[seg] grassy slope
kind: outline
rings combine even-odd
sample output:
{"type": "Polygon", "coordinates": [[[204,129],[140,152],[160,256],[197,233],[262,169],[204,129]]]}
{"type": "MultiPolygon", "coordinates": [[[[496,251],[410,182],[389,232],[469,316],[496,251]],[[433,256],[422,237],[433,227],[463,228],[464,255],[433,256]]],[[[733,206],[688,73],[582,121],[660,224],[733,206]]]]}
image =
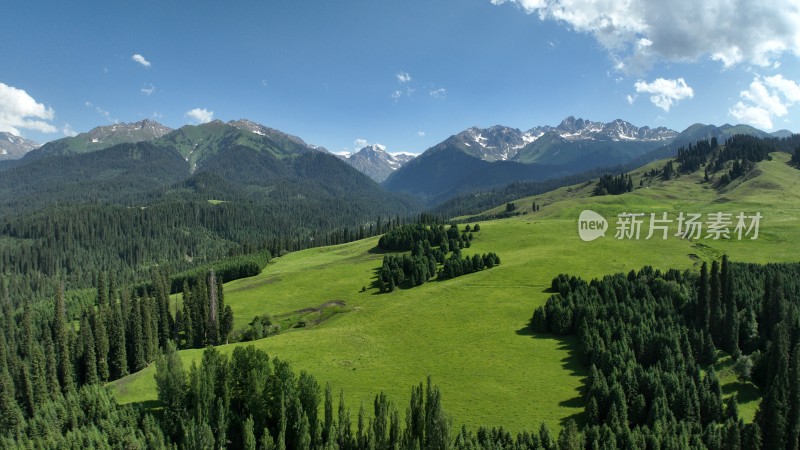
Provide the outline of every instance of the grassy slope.
{"type": "MultiPolygon", "coordinates": [[[[764,175],[727,189],[721,196],[704,186],[695,175],[653,185],[622,196],[588,198],[591,186],[563,188],[546,195],[518,200],[520,208],[529,208],[533,200],[545,205],[540,212],[482,224],[474,245],[465,253],[495,251],[503,259],[500,267],[441,283],[434,282],[409,290],[377,296],[372,288],[360,293],[361,287],[370,283],[382,257],[372,252],[376,239],[294,253],[273,261],[260,276],[226,284],[226,300],[234,309],[237,327],[243,327],[255,314],[280,314],[338,299],[355,308],[312,328],[288,332],[253,343],[271,354],[291,361],[296,369],[308,370],[337,390],[344,389],[351,409],[357,410],[359,401],[369,405],[375,393],[384,390],[404,411],[410,386],[430,374],[443,390],[445,406],[456,423],[471,426],[501,424],[513,431],[532,428],[542,420],[557,428],[565,417],[579,417],[582,407],[579,389],[585,372],[576,362],[572,340],[530,334],[525,326],[534,308],[548,299],[545,290],[554,276],[565,271],[588,279],[649,264],[659,268],[693,268],[699,263],[691,254],[707,260],[726,253],[736,262],[797,261],[796,243],[800,238],[798,185],[800,173],[786,165],[784,155],[776,155],[776,160],[760,164],[764,175]],[[758,241],[702,241],[695,243],[678,239],[627,241],[613,240],[613,219],[607,237],[584,243],[577,236],[577,217],[582,209],[591,209],[611,219],[620,212],[761,212],[764,216],[758,241]]],[[[156,399],[152,367],[113,383],[121,402],[138,402],[156,399]]],[[[750,417],[757,404],[747,387],[733,385],[735,379],[722,373],[725,393],[738,392],[743,416],[750,417]]],[[[200,356],[201,349],[181,352],[186,364],[200,356]]],[[[230,352],[232,345],[221,348],[230,352]]]]}

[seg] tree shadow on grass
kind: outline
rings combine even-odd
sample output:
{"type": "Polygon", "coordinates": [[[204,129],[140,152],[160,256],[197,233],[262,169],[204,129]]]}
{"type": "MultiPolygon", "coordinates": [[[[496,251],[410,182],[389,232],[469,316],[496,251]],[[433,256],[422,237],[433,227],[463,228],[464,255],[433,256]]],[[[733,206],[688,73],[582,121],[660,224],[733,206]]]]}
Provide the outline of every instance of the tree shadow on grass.
{"type": "Polygon", "coordinates": [[[761,398],[761,397],[756,386],[751,383],[736,381],[736,382],[725,384],[722,388],[723,395],[727,396],[733,394],[735,395],[737,403],[740,404],[755,401],[761,398]]]}
{"type": "MultiPolygon", "coordinates": [[[[558,341],[558,350],[567,352],[567,356],[560,361],[563,369],[567,370],[570,376],[580,377],[581,386],[575,389],[575,396],[567,400],[559,402],[559,406],[569,408],[582,408],[585,406],[584,395],[584,385],[588,372],[586,368],[581,365],[578,355],[578,341],[575,335],[561,336],[549,333],[534,332],[530,326],[526,326],[516,331],[519,336],[529,336],[533,339],[545,339],[558,341]]],[[[581,411],[560,419],[560,424],[563,428],[569,420],[574,420],[580,429],[584,427],[586,421],[583,411],[581,411]]]]}
{"type": "Polygon", "coordinates": [[[148,413],[157,417],[161,416],[163,410],[161,402],[156,399],[151,400],[147,400],[139,402],[135,402],[131,403],[132,406],[142,411],[143,412],[148,413]]]}

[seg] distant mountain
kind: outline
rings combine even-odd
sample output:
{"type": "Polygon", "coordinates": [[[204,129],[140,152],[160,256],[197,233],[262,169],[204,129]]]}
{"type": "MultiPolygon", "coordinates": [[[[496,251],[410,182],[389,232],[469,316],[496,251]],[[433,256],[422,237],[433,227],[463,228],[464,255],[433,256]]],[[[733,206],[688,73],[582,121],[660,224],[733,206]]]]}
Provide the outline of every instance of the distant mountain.
{"type": "Polygon", "coordinates": [[[56,205],[109,204],[136,206],[155,204],[165,201],[218,200],[259,209],[259,214],[280,216],[270,220],[300,234],[363,224],[376,218],[410,214],[419,208],[415,201],[386,191],[370,178],[321,148],[307,144],[300,138],[244,120],[227,123],[213,121],[205,124],[184,126],[149,142],[123,143],[89,153],[69,151],[46,153],[23,164],[7,166],[0,177],[0,217],[22,214],[56,205]]]}
{"type": "Polygon", "coordinates": [[[233,121],[226,123],[219,120],[199,125],[187,125],[171,132],[153,141],[154,145],[167,148],[174,148],[188,161],[193,172],[203,165],[205,161],[233,146],[239,146],[251,149],[261,153],[267,153],[277,158],[291,157],[310,152],[326,152],[325,149],[307,144],[300,138],[245,120],[233,121]]]}
{"type": "Polygon", "coordinates": [[[416,157],[416,155],[407,153],[388,153],[383,146],[377,145],[369,145],[352,154],[337,155],[350,165],[371,178],[377,182],[382,182],[392,173],[416,157]]]}
{"type": "Polygon", "coordinates": [[[30,151],[40,147],[40,144],[15,135],[7,132],[0,132],[0,161],[17,159],[21,158],[30,151]]]}
{"type": "Polygon", "coordinates": [[[619,119],[608,123],[596,122],[570,116],[565,119],[557,126],[538,126],[525,131],[499,125],[484,129],[473,127],[456,135],[449,140],[451,145],[455,146],[470,155],[486,161],[511,160],[525,163],[562,164],[581,158],[595,151],[612,154],[619,153],[621,159],[629,159],[644,153],[671,140],[679,134],[675,131],[662,127],[654,129],[647,127],[638,127],[619,119]],[[592,145],[597,142],[603,142],[599,145],[592,145]]]}
{"type": "Polygon", "coordinates": [[[97,127],[86,133],[81,133],[73,137],[68,137],[49,142],[25,156],[27,160],[38,159],[49,156],[92,152],[108,148],[121,143],[133,143],[153,140],[169,133],[172,129],[152,120],[147,119],[134,123],[121,123],[97,127]]]}
{"type": "Polygon", "coordinates": [[[419,196],[431,204],[470,190],[491,188],[517,181],[537,181],[577,173],[599,167],[611,167],[637,159],[670,142],[679,134],[675,131],[665,128],[637,127],[621,119],[606,123],[591,121],[569,116],[557,126],[538,126],[525,131],[499,125],[484,129],[473,127],[449,138],[426,151],[410,163],[390,175],[383,184],[387,189],[419,196]]]}

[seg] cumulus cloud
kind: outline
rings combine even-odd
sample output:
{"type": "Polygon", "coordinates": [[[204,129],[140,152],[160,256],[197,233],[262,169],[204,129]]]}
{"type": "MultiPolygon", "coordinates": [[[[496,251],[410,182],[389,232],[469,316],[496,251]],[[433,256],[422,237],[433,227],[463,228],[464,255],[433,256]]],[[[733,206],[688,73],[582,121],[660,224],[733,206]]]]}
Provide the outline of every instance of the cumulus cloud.
{"type": "Polygon", "coordinates": [[[151,63],[145,59],[145,57],[140,54],[135,54],[130,58],[134,61],[140,64],[145,67],[151,67],[151,63]]]}
{"type": "Polygon", "coordinates": [[[406,83],[410,81],[411,81],[412,77],[406,72],[401,72],[396,74],[397,80],[401,83],[406,83]]]}
{"type": "Polygon", "coordinates": [[[20,130],[32,130],[47,133],[51,133],[59,131],[49,121],[53,119],[55,114],[53,109],[39,103],[24,90],[13,87],[0,82],[0,131],[9,132],[16,135],[22,134],[20,130]]]}
{"type": "Polygon", "coordinates": [[[424,137],[426,134],[426,132],[424,131],[418,131],[417,134],[419,137],[424,137]]]}
{"type": "Polygon", "coordinates": [[[768,2],[747,0],[675,0],[668,2],[656,0],[490,0],[495,5],[513,3],[529,14],[536,13],[541,20],[552,20],[564,23],[575,31],[590,34],[609,51],[617,62],[617,70],[634,71],[648,68],[657,58],[673,61],[691,61],[705,56],[721,62],[726,68],[742,62],[767,67],[784,53],[800,54],[800,4],[795,0],[772,0],[768,2]]]}
{"type": "Polygon", "coordinates": [[[440,89],[431,90],[429,93],[430,96],[434,98],[441,99],[447,98],[446,97],[446,89],[442,88],[438,88],[440,89]]]}
{"type": "Polygon", "coordinates": [[[144,87],[143,86],[140,90],[141,93],[148,96],[152,95],[155,91],[155,86],[151,84],[149,84],[144,87]]]}
{"type": "Polygon", "coordinates": [[[795,81],[788,79],[779,74],[769,77],[755,76],[748,89],[740,92],[740,100],[729,110],[729,114],[741,122],[747,123],[757,127],[769,130],[773,128],[773,119],[786,116],[793,105],[800,102],[800,85],[795,81]]]}
{"type": "Polygon", "coordinates": [[[78,134],[73,129],[69,123],[66,123],[64,127],[62,128],[62,132],[64,136],[71,137],[75,136],[78,134]]]}
{"type": "MultiPolygon", "coordinates": [[[[651,94],[650,99],[653,104],[667,112],[668,112],[673,105],[682,99],[693,98],[694,92],[692,88],[688,86],[683,78],[671,79],[658,78],[650,83],[640,80],[635,83],[634,87],[637,93],[642,93],[651,94]]],[[[627,95],[627,101],[631,104],[636,100],[636,96],[627,95]]]]}
{"type": "Polygon", "coordinates": [[[213,120],[213,116],[214,112],[209,110],[205,108],[195,108],[188,111],[184,114],[194,120],[200,124],[209,122],[213,120]]]}

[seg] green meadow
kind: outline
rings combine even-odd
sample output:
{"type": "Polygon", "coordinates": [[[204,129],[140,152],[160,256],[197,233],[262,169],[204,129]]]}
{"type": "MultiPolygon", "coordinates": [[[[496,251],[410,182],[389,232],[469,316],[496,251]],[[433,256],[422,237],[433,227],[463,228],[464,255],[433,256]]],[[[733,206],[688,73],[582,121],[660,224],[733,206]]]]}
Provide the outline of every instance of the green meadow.
{"type": "MultiPolygon", "coordinates": [[[[334,301],[343,301],[346,306],[303,328],[284,329],[281,334],[256,341],[222,346],[220,350],[228,353],[236,345],[255,345],[272,356],[290,361],[295,369],[313,373],[321,383],[330,383],[336,392],[342,389],[354,415],[362,401],[369,408],[376,393],[383,391],[405,412],[411,386],[430,375],[443,391],[443,404],[457,426],[502,425],[512,432],[535,428],[543,421],[556,430],[568,417],[582,421],[581,382],[588,372],[577,363],[574,339],[531,333],[527,326],[533,310],[547,300],[551,279],[562,272],[588,279],[650,265],[656,268],[698,269],[700,263],[727,254],[733,261],[758,262],[797,261],[800,236],[800,172],[786,164],[789,155],[775,154],[773,160],[760,163],[747,179],[718,191],[701,182],[701,175],[695,174],[668,181],[646,180],[638,187],[649,166],[633,172],[635,191],[618,196],[591,197],[592,185],[579,185],[516,201],[518,209],[526,213],[507,219],[483,222],[467,254],[495,251],[502,260],[501,266],[442,282],[432,281],[418,287],[380,295],[371,285],[383,256],[376,248],[377,238],[293,253],[273,260],[259,276],[225,284],[225,299],[234,311],[236,328],[245,328],[255,315],[287,316],[334,301]],[[678,226],[673,222],[669,239],[646,239],[649,213],[665,213],[674,220],[678,213],[762,213],[758,239],[686,240],[673,236],[678,226]],[[577,217],[586,208],[603,215],[610,223],[606,236],[587,243],[578,237],[577,217]],[[639,240],[614,239],[616,215],[624,212],[648,213],[639,240]],[[539,212],[529,212],[533,201],[542,206],[539,212]]],[[[156,397],[153,366],[110,384],[122,403],[153,401],[156,397]]],[[[738,382],[723,359],[719,367],[725,395],[737,395],[743,417],[751,421],[759,400],[753,385],[738,382]]],[[[203,353],[201,349],[180,352],[186,368],[203,353]]],[[[485,213],[502,212],[504,205],[485,213]]]]}

